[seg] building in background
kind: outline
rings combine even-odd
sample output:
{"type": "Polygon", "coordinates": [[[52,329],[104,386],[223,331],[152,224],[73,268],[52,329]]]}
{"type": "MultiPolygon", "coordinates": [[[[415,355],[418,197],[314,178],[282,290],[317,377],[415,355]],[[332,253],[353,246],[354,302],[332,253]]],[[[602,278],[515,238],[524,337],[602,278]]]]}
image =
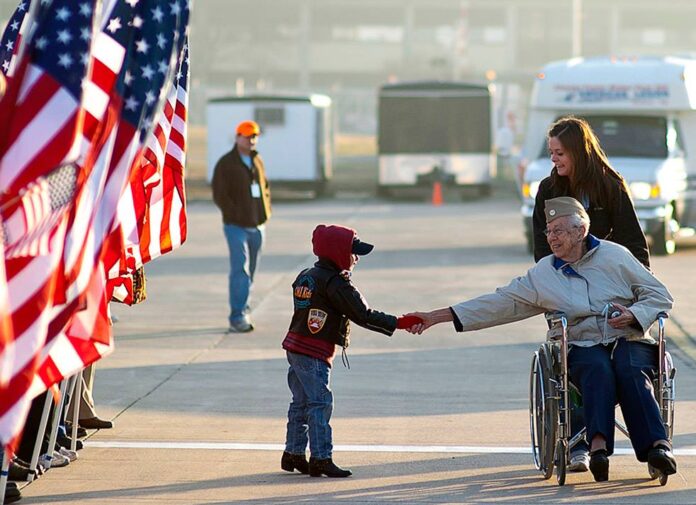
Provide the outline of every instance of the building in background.
{"type": "MultiPolygon", "coordinates": [[[[523,125],[525,108],[535,74],[548,62],[573,56],[573,8],[579,9],[580,53],[586,56],[665,54],[684,53],[696,46],[696,33],[691,26],[696,16],[696,2],[690,0],[517,0],[254,0],[196,0],[191,27],[192,62],[191,119],[194,124],[204,124],[207,99],[251,92],[294,94],[326,93],[334,99],[338,132],[375,134],[377,88],[384,83],[407,80],[454,79],[477,82],[495,82],[499,122],[509,110],[516,114],[523,125]]],[[[0,0],[0,19],[7,20],[19,0],[0,0]]]]}

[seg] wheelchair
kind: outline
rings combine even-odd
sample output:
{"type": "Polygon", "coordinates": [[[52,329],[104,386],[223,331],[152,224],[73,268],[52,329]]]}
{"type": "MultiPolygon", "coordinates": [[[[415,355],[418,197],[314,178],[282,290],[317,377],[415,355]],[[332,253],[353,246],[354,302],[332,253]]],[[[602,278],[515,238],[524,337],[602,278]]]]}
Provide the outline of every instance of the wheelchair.
{"type": "MultiPolygon", "coordinates": [[[[572,402],[581,400],[579,391],[568,379],[568,347],[567,332],[568,324],[565,314],[558,312],[545,314],[550,327],[561,328],[560,337],[547,339],[534,354],[531,362],[529,409],[531,444],[535,468],[543,474],[544,479],[551,479],[555,466],[557,482],[560,486],[565,484],[571,449],[585,437],[585,428],[571,438],[570,411],[572,402]]],[[[658,376],[653,382],[654,393],[659,406],[663,424],[670,442],[673,435],[675,392],[675,377],[676,371],[670,353],[665,350],[664,324],[669,314],[662,312],[658,315],[658,376]]],[[[668,477],[648,464],[648,470],[651,480],[659,479],[660,486],[666,485],[668,477]]],[[[615,421],[616,427],[628,437],[627,429],[619,421],[615,421]]]]}

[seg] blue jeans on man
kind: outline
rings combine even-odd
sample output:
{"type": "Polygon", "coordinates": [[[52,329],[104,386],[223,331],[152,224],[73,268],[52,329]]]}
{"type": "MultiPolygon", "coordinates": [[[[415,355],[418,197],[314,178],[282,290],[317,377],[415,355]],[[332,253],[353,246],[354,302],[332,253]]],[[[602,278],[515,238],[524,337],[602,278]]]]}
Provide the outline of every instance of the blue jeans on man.
{"type": "Polygon", "coordinates": [[[658,352],[657,346],[641,342],[634,342],[620,339],[615,343],[588,347],[572,346],[568,356],[570,377],[580,390],[583,395],[584,418],[587,429],[587,440],[591,441],[596,434],[602,434],[606,440],[608,454],[612,455],[614,448],[614,423],[616,402],[620,404],[623,415],[637,459],[642,462],[647,461],[648,452],[657,440],[666,440],[667,436],[653,392],[652,380],[656,375],[658,352]]]}
{"type": "Polygon", "coordinates": [[[229,285],[229,304],[230,308],[229,321],[230,325],[235,325],[241,321],[248,322],[248,300],[265,234],[264,226],[254,227],[242,227],[231,224],[224,224],[224,232],[228,245],[230,262],[229,285]]]}
{"type": "Polygon", "coordinates": [[[325,361],[301,354],[286,351],[288,362],[290,366],[288,372],[288,384],[292,394],[292,400],[289,407],[285,451],[291,454],[300,454],[304,456],[308,442],[310,447],[310,453],[313,458],[322,460],[332,458],[332,430],[329,424],[333,409],[333,394],[330,388],[330,380],[331,368],[325,361]]]}

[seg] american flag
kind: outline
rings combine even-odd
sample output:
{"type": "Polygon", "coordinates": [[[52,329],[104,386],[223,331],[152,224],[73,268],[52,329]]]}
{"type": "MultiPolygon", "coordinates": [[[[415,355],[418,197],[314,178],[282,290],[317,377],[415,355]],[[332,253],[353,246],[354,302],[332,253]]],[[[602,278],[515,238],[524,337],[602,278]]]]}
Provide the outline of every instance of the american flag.
{"type": "MultiPolygon", "coordinates": [[[[101,259],[106,255],[106,238],[113,228],[116,205],[126,184],[131,166],[141,150],[143,142],[160,109],[160,98],[188,21],[188,5],[176,0],[111,0],[106,3],[89,51],[73,53],[62,47],[63,42],[74,50],[81,40],[90,41],[92,24],[84,23],[81,29],[63,29],[61,24],[90,16],[95,2],[54,1],[47,7],[52,15],[37,17],[38,32],[30,40],[31,51],[50,48],[55,60],[65,68],[61,77],[66,81],[49,90],[52,95],[68,95],[76,76],[72,66],[89,64],[90,73],[85,81],[83,73],[74,83],[79,87],[84,80],[84,94],[73,108],[61,107],[64,116],[73,109],[82,114],[81,129],[68,144],[71,148],[69,154],[76,156],[77,171],[69,213],[55,229],[67,228],[58,248],[62,254],[53,268],[59,266],[62,300],[46,297],[50,301],[20,317],[13,311],[13,320],[43,321],[50,307],[50,326],[41,333],[45,337],[34,346],[22,349],[21,357],[35,365],[39,358],[41,365],[36,374],[27,373],[8,398],[0,391],[0,438],[3,442],[13,439],[23,418],[22,412],[35,393],[97,359],[111,348],[111,334],[108,326],[101,259]],[[54,30],[53,38],[41,39],[42,31],[54,30]],[[86,311],[76,312],[86,306],[86,311]]],[[[43,175],[33,165],[34,157],[49,158],[45,145],[35,140],[18,136],[16,141],[25,154],[27,168],[20,174],[28,183],[43,175]]],[[[50,126],[44,136],[54,139],[65,137],[65,129],[71,130],[70,121],[64,120],[62,124],[50,126]]],[[[40,116],[49,105],[50,99],[45,105],[23,112],[40,116]]],[[[0,185],[4,174],[7,153],[0,161],[0,185]]],[[[21,74],[23,59],[18,63],[17,80],[21,74]]],[[[13,301],[12,279],[10,278],[10,305],[13,301]]],[[[65,155],[60,164],[74,159],[65,155]]]]}
{"type": "Polygon", "coordinates": [[[9,81],[7,92],[0,104],[0,188],[0,219],[5,224],[17,223],[22,216],[27,224],[27,210],[35,207],[29,204],[26,194],[35,202],[42,201],[42,214],[24,231],[30,234],[49,221],[54,226],[43,229],[44,237],[27,240],[27,236],[18,236],[15,242],[28,247],[36,255],[5,257],[9,306],[13,332],[11,341],[0,342],[0,362],[12,364],[2,373],[8,380],[0,389],[0,441],[7,444],[14,440],[20,430],[31,399],[26,394],[38,365],[38,354],[44,345],[51,317],[50,311],[57,295],[61,296],[59,287],[61,255],[65,236],[67,211],[76,187],[76,177],[55,177],[53,188],[48,177],[74,170],[72,163],[77,142],[81,113],[81,84],[87,70],[86,59],[89,40],[79,36],[83,29],[90,30],[92,21],[91,12],[71,16],[73,1],[55,0],[34,5],[24,22],[33,22],[34,31],[22,41],[28,45],[16,67],[13,79],[9,81]],[[31,249],[31,244],[38,245],[38,249],[31,249]]]}
{"type": "MultiPolygon", "coordinates": [[[[159,121],[147,140],[143,153],[131,174],[130,182],[119,203],[119,219],[124,239],[126,257],[120,260],[121,270],[111,273],[112,278],[118,275],[124,277],[123,284],[129,286],[127,278],[138,268],[156,258],[179,247],[186,239],[187,229],[184,182],[184,174],[187,128],[189,57],[188,40],[183,46],[177,67],[177,71],[172,77],[172,83],[159,121]]],[[[133,294],[128,290],[127,296],[131,299],[133,294]]]]}
{"type": "Polygon", "coordinates": [[[27,13],[30,7],[30,0],[25,1],[21,1],[10,19],[9,19],[2,37],[0,37],[0,70],[7,78],[13,75],[16,58],[22,39],[24,31],[28,23],[23,25],[27,13]]]}

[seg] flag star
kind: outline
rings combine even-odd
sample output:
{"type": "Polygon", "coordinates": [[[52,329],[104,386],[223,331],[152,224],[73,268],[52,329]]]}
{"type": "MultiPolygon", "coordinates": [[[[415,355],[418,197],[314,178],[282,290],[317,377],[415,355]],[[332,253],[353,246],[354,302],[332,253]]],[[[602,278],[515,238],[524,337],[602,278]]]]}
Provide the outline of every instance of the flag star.
{"type": "Polygon", "coordinates": [[[128,110],[134,111],[136,110],[139,103],[135,98],[131,96],[126,99],[125,108],[128,110]]]}
{"type": "Polygon", "coordinates": [[[139,0],[126,0],[126,4],[127,3],[133,8],[135,7],[139,0]]]}
{"type": "Polygon", "coordinates": [[[177,84],[178,82],[183,76],[182,72],[179,70],[176,75],[176,76],[177,84]]]}
{"type": "Polygon", "coordinates": [[[158,33],[157,36],[157,45],[160,49],[164,49],[166,45],[167,39],[160,33],[158,33]]]}
{"type": "Polygon", "coordinates": [[[140,39],[140,40],[136,42],[136,44],[137,52],[141,52],[145,54],[146,54],[150,47],[147,43],[145,39],[140,39]]]}
{"type": "Polygon", "coordinates": [[[58,61],[58,65],[59,65],[65,68],[69,68],[73,61],[69,53],[65,53],[60,55],[59,56],[58,61]]]}
{"type": "Polygon", "coordinates": [[[150,65],[145,65],[142,69],[142,74],[145,79],[150,80],[151,80],[154,74],[154,71],[150,65]]]}
{"type": "Polygon", "coordinates": [[[14,42],[11,40],[10,40],[6,43],[6,47],[7,51],[11,52],[12,51],[14,46],[14,42]]]}
{"type": "Polygon", "coordinates": [[[14,20],[10,26],[11,30],[15,31],[19,29],[19,23],[16,19],[15,22],[14,20]]]}
{"type": "Polygon", "coordinates": [[[87,52],[83,52],[80,56],[80,60],[82,64],[86,66],[88,64],[89,60],[89,53],[87,52]]]}
{"type": "Polygon", "coordinates": [[[127,86],[130,86],[133,80],[133,76],[132,75],[129,71],[126,71],[124,78],[124,81],[127,86]]]}
{"type": "Polygon", "coordinates": [[[133,19],[132,24],[135,28],[141,28],[143,24],[143,19],[139,16],[135,15],[133,19]]]}
{"type": "Polygon", "coordinates": [[[60,20],[65,22],[66,21],[70,18],[71,14],[69,10],[64,7],[62,7],[56,10],[56,18],[60,20]]]}
{"type": "Polygon", "coordinates": [[[155,102],[156,98],[156,97],[152,92],[148,90],[145,95],[147,104],[150,105],[155,102]]]}
{"type": "Polygon", "coordinates": [[[59,31],[57,34],[57,41],[67,45],[72,39],[72,37],[70,33],[67,29],[66,29],[59,31]]]}
{"type": "Polygon", "coordinates": [[[90,39],[91,35],[91,31],[89,28],[85,27],[84,26],[81,30],[80,38],[85,41],[87,41],[90,39]]]}
{"type": "Polygon", "coordinates": [[[2,64],[2,66],[5,71],[6,74],[9,70],[10,63],[9,60],[5,60],[2,64]]]}
{"type": "Polygon", "coordinates": [[[21,2],[18,7],[18,10],[23,12],[24,11],[26,10],[26,4],[25,2],[21,2]]]}
{"type": "Polygon", "coordinates": [[[168,72],[169,68],[169,66],[167,62],[163,60],[164,61],[160,61],[158,65],[158,71],[163,74],[165,74],[168,72]]]}
{"type": "Polygon", "coordinates": [[[92,12],[92,8],[90,4],[86,3],[82,3],[79,8],[79,14],[85,17],[90,17],[90,16],[92,12]]]}
{"type": "Polygon", "coordinates": [[[48,43],[48,39],[44,36],[42,36],[38,38],[36,42],[36,47],[40,50],[44,50],[48,43]]]}
{"type": "Polygon", "coordinates": [[[174,15],[179,15],[181,11],[181,8],[178,2],[177,3],[176,1],[171,4],[170,3],[171,10],[171,14],[174,15]]]}
{"type": "Polygon", "coordinates": [[[158,22],[160,22],[163,20],[163,16],[164,14],[162,10],[158,5],[156,8],[151,10],[153,19],[158,22]]]}
{"type": "Polygon", "coordinates": [[[120,18],[116,17],[118,18],[111,19],[108,24],[107,29],[109,31],[113,34],[114,33],[122,27],[121,23],[120,18]]]}

